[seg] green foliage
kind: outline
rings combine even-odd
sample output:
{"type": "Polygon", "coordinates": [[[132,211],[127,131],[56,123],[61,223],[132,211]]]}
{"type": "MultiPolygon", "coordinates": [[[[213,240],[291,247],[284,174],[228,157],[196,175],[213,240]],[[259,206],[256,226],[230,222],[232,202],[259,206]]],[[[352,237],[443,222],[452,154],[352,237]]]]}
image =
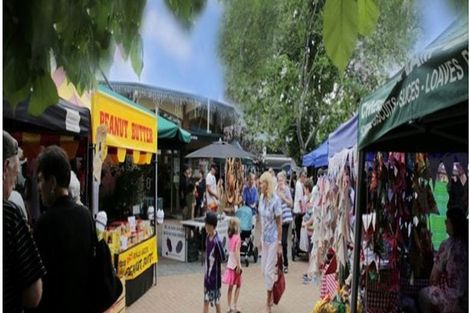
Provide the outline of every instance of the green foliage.
{"type": "Polygon", "coordinates": [[[34,81],[33,89],[31,97],[30,104],[28,108],[29,113],[34,116],[39,116],[47,107],[49,103],[56,103],[58,96],[56,88],[54,83],[49,73],[44,73],[40,76],[34,81]]]}
{"type": "Polygon", "coordinates": [[[323,37],[327,51],[328,56],[341,72],[343,72],[351,59],[352,54],[356,47],[358,39],[358,34],[365,36],[369,36],[375,30],[380,12],[374,0],[327,0],[324,9],[324,28],[323,37]]]}
{"type": "Polygon", "coordinates": [[[140,76],[141,73],[143,68],[143,61],[142,57],[143,53],[143,42],[141,36],[136,36],[131,47],[130,54],[130,55],[132,66],[135,72],[140,76]]]}
{"type": "Polygon", "coordinates": [[[463,12],[468,13],[468,0],[447,0],[447,2],[452,10],[457,13],[461,13],[463,12]]]}
{"type": "Polygon", "coordinates": [[[358,9],[358,30],[361,35],[367,36],[371,34],[374,30],[377,23],[378,19],[380,13],[376,4],[374,0],[359,0],[357,5],[358,9]]]}
{"type": "MultiPolygon", "coordinates": [[[[344,72],[340,73],[329,57],[323,40],[325,11],[324,1],[282,0],[236,0],[225,2],[225,16],[219,42],[219,52],[225,66],[226,96],[240,105],[248,130],[244,135],[254,147],[268,146],[268,153],[285,153],[299,160],[301,156],[322,142],[330,132],[352,115],[362,97],[383,82],[393,65],[400,64],[405,57],[414,34],[413,18],[415,13],[413,3],[409,1],[405,5],[402,0],[376,0],[381,12],[373,32],[367,37],[359,37],[344,72]]],[[[361,5],[368,17],[372,19],[374,15],[372,0],[366,0],[361,5]]],[[[361,27],[370,31],[372,23],[367,23],[361,27]]],[[[355,6],[356,18],[359,9],[355,6]]]]}
{"type": "Polygon", "coordinates": [[[189,30],[193,24],[195,19],[201,14],[206,5],[207,0],[164,0],[167,6],[177,19],[183,27],[184,29],[189,30]]]}
{"type": "MultiPolygon", "coordinates": [[[[356,44],[358,32],[358,6],[355,0],[327,0],[324,9],[324,18],[323,37],[327,53],[330,57],[334,64],[338,67],[341,72],[345,70],[356,44]]],[[[364,22],[360,22],[359,25],[363,26],[364,22]]],[[[359,7],[363,12],[364,10],[360,5],[359,7]]],[[[363,14],[362,13],[361,18],[367,15],[363,14]]]]}
{"type": "Polygon", "coordinates": [[[94,88],[97,83],[95,75],[101,67],[104,71],[109,67],[116,45],[120,45],[126,58],[130,55],[134,70],[139,74],[142,69],[142,43],[139,32],[145,0],[128,1],[124,0],[59,0],[55,1],[41,0],[32,1],[20,0],[5,0],[3,4],[4,13],[3,76],[5,84],[4,97],[15,107],[19,101],[26,100],[31,93],[29,112],[38,116],[49,106],[59,101],[56,89],[50,78],[52,59],[58,67],[63,67],[70,82],[75,85],[80,93],[94,88]]]}

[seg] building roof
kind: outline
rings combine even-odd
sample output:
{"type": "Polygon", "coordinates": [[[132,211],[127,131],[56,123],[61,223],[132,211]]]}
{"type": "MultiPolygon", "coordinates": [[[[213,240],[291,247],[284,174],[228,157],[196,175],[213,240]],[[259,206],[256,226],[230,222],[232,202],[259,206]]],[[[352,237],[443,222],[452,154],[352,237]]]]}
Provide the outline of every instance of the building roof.
{"type": "Polygon", "coordinates": [[[188,93],[159,87],[152,86],[140,83],[130,82],[116,82],[114,81],[109,83],[117,92],[131,94],[136,98],[143,97],[149,98],[158,103],[165,102],[170,102],[179,105],[192,104],[205,106],[209,102],[211,106],[224,107],[228,109],[235,109],[232,104],[214,100],[206,97],[188,93]]]}

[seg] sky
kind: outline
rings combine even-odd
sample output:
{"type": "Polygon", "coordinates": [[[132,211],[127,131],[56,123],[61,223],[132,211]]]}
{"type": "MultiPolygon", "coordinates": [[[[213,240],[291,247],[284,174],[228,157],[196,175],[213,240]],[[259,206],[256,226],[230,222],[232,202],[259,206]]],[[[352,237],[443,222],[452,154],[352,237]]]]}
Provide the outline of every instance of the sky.
{"type": "Polygon", "coordinates": [[[455,12],[448,8],[446,0],[417,0],[418,10],[422,12],[421,21],[422,35],[416,44],[414,48],[418,51],[422,49],[431,42],[450,25],[456,16],[455,12]]]}
{"type": "MultiPolygon", "coordinates": [[[[133,72],[130,61],[124,62],[118,50],[114,58],[114,62],[109,74],[109,79],[117,81],[138,82],[146,84],[190,93],[210,98],[215,100],[224,101],[224,90],[223,67],[217,52],[218,33],[221,27],[223,7],[219,0],[207,0],[206,6],[189,32],[182,29],[162,0],[148,0],[144,13],[144,22],[141,31],[144,43],[144,67],[140,78],[133,72]]],[[[450,11],[446,6],[446,0],[416,0],[420,12],[422,12],[421,27],[423,32],[421,37],[413,47],[414,52],[418,52],[440,34],[454,19],[455,13],[450,11]]]]}
{"type": "Polygon", "coordinates": [[[173,15],[167,8],[163,0],[148,0],[144,13],[143,27],[141,31],[144,44],[144,66],[140,78],[133,72],[130,61],[125,63],[118,50],[116,52],[113,65],[108,76],[109,80],[135,82],[191,93],[213,99],[223,101],[224,87],[222,66],[217,51],[217,40],[223,11],[221,3],[217,0],[208,0],[203,12],[196,20],[190,31],[186,31],[182,29],[173,15]]]}

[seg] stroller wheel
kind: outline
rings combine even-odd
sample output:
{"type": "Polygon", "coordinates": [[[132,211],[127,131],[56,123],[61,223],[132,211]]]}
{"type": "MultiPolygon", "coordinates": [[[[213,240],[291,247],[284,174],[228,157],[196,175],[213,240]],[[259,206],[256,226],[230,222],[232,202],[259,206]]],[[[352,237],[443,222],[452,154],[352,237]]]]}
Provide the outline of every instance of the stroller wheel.
{"type": "Polygon", "coordinates": [[[258,249],[256,246],[253,250],[253,253],[254,263],[257,263],[258,259],[258,249]]]}
{"type": "Polygon", "coordinates": [[[248,258],[245,258],[245,264],[247,268],[249,265],[249,263],[248,258]]]}

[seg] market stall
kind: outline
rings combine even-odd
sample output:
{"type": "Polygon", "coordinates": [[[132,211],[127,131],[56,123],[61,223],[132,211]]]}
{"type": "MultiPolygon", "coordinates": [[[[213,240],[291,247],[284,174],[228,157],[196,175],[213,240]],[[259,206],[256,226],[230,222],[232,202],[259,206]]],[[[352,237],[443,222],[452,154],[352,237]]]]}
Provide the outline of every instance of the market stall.
{"type": "Polygon", "coordinates": [[[41,210],[41,205],[37,189],[34,166],[36,159],[43,148],[52,145],[58,145],[66,151],[71,161],[72,167],[80,182],[81,200],[85,205],[89,205],[90,195],[89,163],[90,157],[89,143],[90,127],[90,112],[88,108],[76,106],[60,98],[58,103],[49,107],[39,116],[32,116],[28,110],[29,101],[24,101],[13,108],[8,102],[3,101],[3,118],[4,124],[3,128],[14,136],[23,152],[25,161],[22,165],[19,182],[23,186],[18,186],[33,221],[39,217],[41,210]]]}
{"type": "MultiPolygon", "coordinates": [[[[355,194],[359,216],[355,224],[354,256],[351,307],[351,312],[357,312],[356,304],[360,292],[367,312],[397,312],[403,304],[403,296],[411,286],[414,296],[426,283],[432,264],[433,252],[428,224],[429,214],[437,212],[436,203],[431,190],[431,177],[436,175],[431,170],[431,152],[468,152],[468,16],[463,16],[457,20],[419,55],[409,61],[405,67],[386,84],[364,100],[359,109],[358,130],[359,168],[358,175],[359,191],[355,194]],[[366,165],[366,155],[372,155],[374,160],[371,170],[366,165]]],[[[468,164],[461,164],[461,168],[466,169],[468,164]]]]}
{"type": "MultiPolygon", "coordinates": [[[[227,249],[228,238],[227,237],[227,225],[228,215],[233,215],[236,209],[241,203],[241,194],[243,186],[245,169],[241,161],[243,159],[252,159],[253,155],[236,146],[225,142],[219,141],[188,154],[185,158],[202,159],[216,159],[225,161],[225,170],[219,169],[220,173],[225,175],[224,184],[218,183],[218,191],[220,198],[220,202],[218,208],[219,221],[217,230],[221,236],[224,248],[227,249]]],[[[177,221],[166,220],[163,226],[162,247],[162,256],[173,259],[185,262],[197,261],[203,249],[204,240],[205,236],[204,231],[204,217],[195,217],[192,219],[177,221]]]]}
{"type": "Polygon", "coordinates": [[[320,145],[315,149],[309,153],[303,156],[302,165],[302,166],[307,167],[314,167],[316,168],[326,166],[328,165],[328,150],[329,142],[327,138],[321,145],[320,145]]]}
{"type": "Polygon", "coordinates": [[[179,196],[178,188],[181,169],[180,168],[180,158],[182,151],[192,140],[193,135],[173,122],[158,114],[158,153],[157,158],[158,172],[159,208],[164,209],[167,216],[174,216],[177,211],[175,209],[179,207],[179,196]]]}
{"type": "Polygon", "coordinates": [[[94,181],[100,185],[99,196],[95,199],[100,211],[105,211],[109,219],[103,234],[114,256],[114,261],[119,277],[125,280],[125,302],[127,306],[133,303],[149,289],[156,280],[156,264],[158,260],[157,250],[155,210],[156,204],[156,191],[153,187],[156,173],[151,161],[157,150],[157,118],[155,114],[104,87],[100,86],[98,90],[92,95],[92,115],[93,143],[95,147],[93,162],[93,173],[94,181]]]}
{"type": "Polygon", "coordinates": [[[350,270],[352,261],[351,256],[354,237],[352,231],[355,218],[354,196],[356,191],[354,182],[357,178],[357,151],[356,147],[357,133],[357,114],[341,125],[328,136],[328,151],[324,151],[328,156],[328,169],[327,174],[319,176],[317,181],[314,208],[315,225],[312,240],[313,245],[310,262],[309,273],[313,278],[316,285],[320,287],[320,299],[316,304],[314,312],[319,312],[326,307],[333,306],[345,306],[347,302],[347,295],[345,285],[349,285],[350,270]]]}

